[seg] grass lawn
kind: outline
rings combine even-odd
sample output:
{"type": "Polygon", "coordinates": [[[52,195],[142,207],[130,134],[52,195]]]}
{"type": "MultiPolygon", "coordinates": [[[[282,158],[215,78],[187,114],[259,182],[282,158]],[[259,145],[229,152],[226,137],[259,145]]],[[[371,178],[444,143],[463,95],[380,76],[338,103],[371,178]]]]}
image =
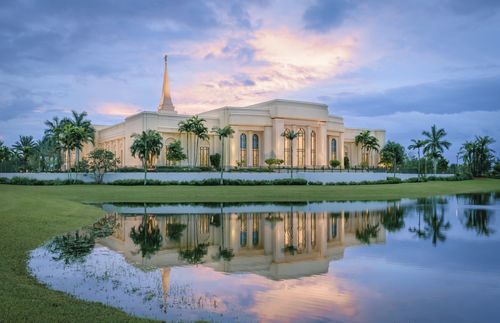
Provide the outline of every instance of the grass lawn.
{"type": "Polygon", "coordinates": [[[0,321],[14,322],[19,321],[35,321],[46,322],[63,321],[68,322],[83,321],[146,321],[130,317],[120,311],[95,303],[91,303],[77,300],[60,292],[52,291],[37,283],[26,270],[27,253],[55,235],[89,224],[104,214],[101,210],[81,202],[223,202],[278,201],[365,200],[397,199],[405,197],[423,197],[429,195],[500,191],[500,180],[486,179],[458,182],[436,182],[388,185],[336,186],[238,186],[209,187],[189,186],[110,186],[106,185],[42,186],[28,186],[0,185],[0,216],[3,224],[0,228],[0,245],[1,249],[0,270],[0,321]]]}

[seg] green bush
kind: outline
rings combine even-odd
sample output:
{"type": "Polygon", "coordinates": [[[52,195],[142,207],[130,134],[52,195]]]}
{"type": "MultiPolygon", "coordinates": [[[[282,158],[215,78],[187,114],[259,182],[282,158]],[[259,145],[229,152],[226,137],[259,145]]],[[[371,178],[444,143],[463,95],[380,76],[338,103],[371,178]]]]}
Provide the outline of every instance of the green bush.
{"type": "Polygon", "coordinates": [[[221,155],[218,153],[217,153],[209,156],[211,166],[218,170],[220,170],[221,160],[221,155]]]}
{"type": "Polygon", "coordinates": [[[130,167],[126,166],[128,167],[124,167],[118,168],[117,167],[116,172],[144,172],[144,169],[142,168],[134,167],[130,167]]]}

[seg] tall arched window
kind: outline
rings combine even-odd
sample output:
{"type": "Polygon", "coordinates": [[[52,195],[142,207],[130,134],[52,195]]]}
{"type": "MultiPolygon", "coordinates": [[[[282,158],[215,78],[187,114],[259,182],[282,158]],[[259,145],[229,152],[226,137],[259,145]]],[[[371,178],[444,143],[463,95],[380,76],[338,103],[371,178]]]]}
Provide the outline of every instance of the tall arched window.
{"type": "Polygon", "coordinates": [[[253,134],[252,139],[252,155],[253,166],[259,166],[260,161],[259,160],[259,138],[257,134],[253,134]]]}
{"type": "MultiPolygon", "coordinates": [[[[286,165],[290,165],[291,159],[291,149],[290,140],[288,140],[284,135],[284,164],[286,165]]],[[[285,129],[284,134],[287,135],[286,134],[290,132],[290,130],[289,129],[285,129]]]]}
{"type": "Polygon", "coordinates": [[[252,230],[252,240],[253,246],[255,246],[259,245],[259,237],[260,219],[260,214],[256,213],[254,215],[253,213],[252,230]]]}
{"type": "Polygon", "coordinates": [[[247,138],[246,134],[241,134],[240,137],[240,162],[244,164],[248,163],[247,162],[247,138]]]}
{"type": "Polygon", "coordinates": [[[240,217],[240,246],[242,247],[246,247],[247,245],[248,237],[247,235],[248,231],[247,214],[241,214],[240,217]]]}
{"type": "Polygon", "coordinates": [[[311,165],[314,166],[316,165],[316,148],[317,142],[316,133],[317,132],[313,131],[311,133],[311,165]]]}
{"type": "Polygon", "coordinates": [[[330,150],[331,156],[330,154],[331,160],[337,160],[337,143],[336,139],[332,139],[331,142],[331,152],[330,150]]]}
{"type": "Polygon", "coordinates": [[[298,132],[297,141],[297,166],[299,167],[303,167],[305,163],[305,132],[303,128],[300,128],[298,132]]]}
{"type": "Polygon", "coordinates": [[[203,146],[205,147],[200,147],[200,151],[199,156],[200,154],[199,162],[201,167],[208,167],[209,165],[209,147],[203,146]]]}

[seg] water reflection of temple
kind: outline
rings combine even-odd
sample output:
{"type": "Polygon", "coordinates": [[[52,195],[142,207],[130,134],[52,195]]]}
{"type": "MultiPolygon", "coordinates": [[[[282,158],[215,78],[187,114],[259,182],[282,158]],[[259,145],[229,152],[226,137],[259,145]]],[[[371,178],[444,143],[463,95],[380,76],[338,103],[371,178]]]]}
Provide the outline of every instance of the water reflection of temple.
{"type": "Polygon", "coordinates": [[[251,272],[274,279],[294,278],[327,272],[330,261],[343,258],[345,248],[362,244],[357,233],[368,227],[377,228],[370,240],[371,243],[385,243],[385,230],[380,226],[382,213],[378,211],[340,211],[335,213],[296,211],[292,208],[285,212],[233,213],[192,214],[153,214],[146,211],[145,215],[118,216],[118,224],[113,235],[99,242],[104,245],[123,254],[127,261],[135,264],[161,268],[163,272],[169,272],[168,268],[187,264],[180,256],[180,250],[190,250],[200,245],[206,246],[206,252],[200,262],[219,271],[228,272],[251,272]],[[151,231],[153,227],[159,228],[162,240],[159,250],[143,258],[136,243],[130,237],[131,228],[137,228],[142,224],[146,224],[146,231],[151,231]],[[220,258],[221,250],[232,250],[232,256],[230,262],[220,258]]]}

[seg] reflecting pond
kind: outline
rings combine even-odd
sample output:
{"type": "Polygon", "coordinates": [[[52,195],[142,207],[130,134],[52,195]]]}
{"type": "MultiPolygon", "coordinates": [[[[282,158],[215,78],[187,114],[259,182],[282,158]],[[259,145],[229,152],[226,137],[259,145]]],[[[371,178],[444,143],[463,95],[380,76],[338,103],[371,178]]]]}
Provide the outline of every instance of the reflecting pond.
{"type": "Polygon", "coordinates": [[[82,299],[101,302],[121,309],[133,315],[163,320],[186,321],[201,319],[212,321],[290,321],[299,322],[324,321],[347,322],[497,322],[500,317],[500,248],[499,193],[473,194],[377,202],[346,202],[245,204],[101,204],[107,215],[90,226],[58,236],[32,252],[27,266],[38,280],[53,289],[63,291],[82,299]]]}

